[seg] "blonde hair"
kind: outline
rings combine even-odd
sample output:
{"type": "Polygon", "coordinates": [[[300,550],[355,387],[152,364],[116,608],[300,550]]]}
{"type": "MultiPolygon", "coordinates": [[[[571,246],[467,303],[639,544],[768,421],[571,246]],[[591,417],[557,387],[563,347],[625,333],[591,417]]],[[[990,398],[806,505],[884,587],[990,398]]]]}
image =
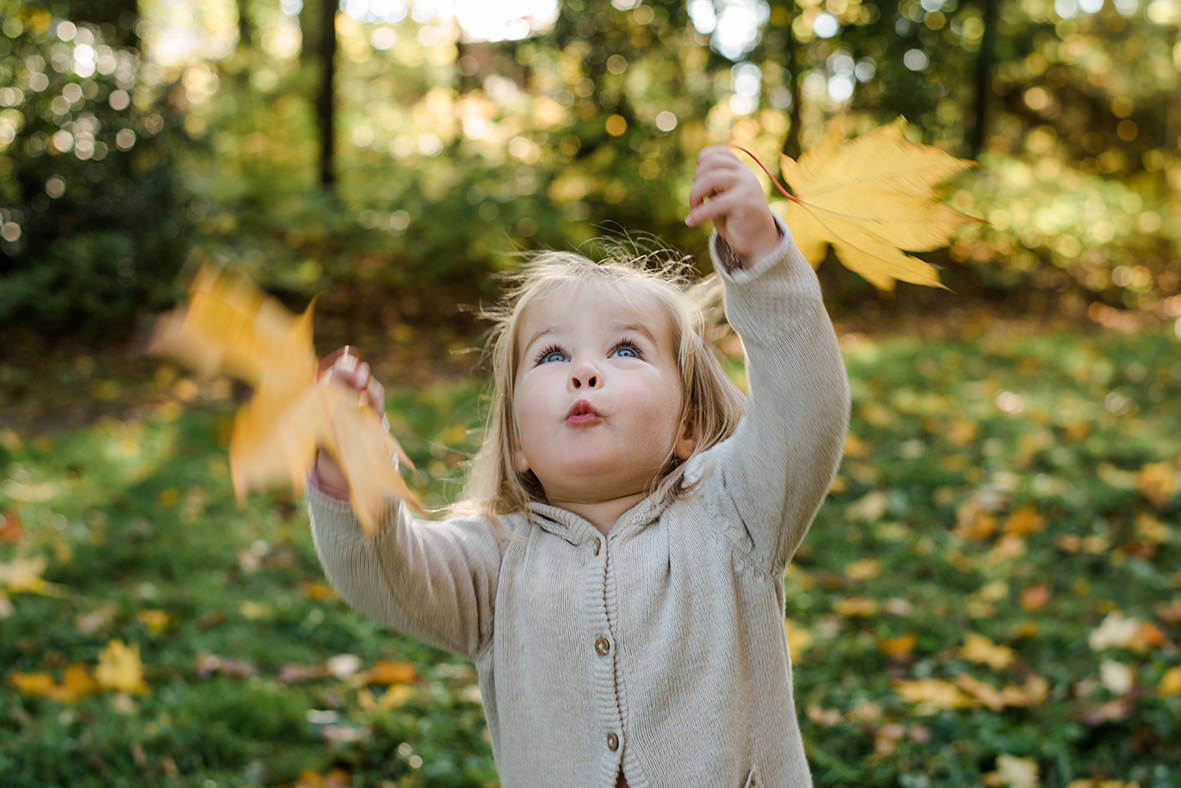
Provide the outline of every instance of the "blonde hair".
{"type": "Polygon", "coordinates": [[[514,412],[515,384],[520,363],[519,328],[523,314],[537,300],[566,287],[607,286],[624,298],[648,295],[663,309],[668,319],[682,385],[681,408],[677,424],[690,426],[696,442],[690,458],[678,459],[671,446],[664,467],[649,484],[649,493],[659,493],[669,502],[687,493],[693,486],[683,484],[685,462],[731,435],[744,410],[743,395],[725,372],[706,338],[708,302],[716,302],[718,290],[712,276],[693,285],[691,263],[663,252],[637,255],[633,248],[611,248],[611,255],[598,262],[572,252],[541,252],[529,256],[519,272],[511,276],[510,287],[501,303],[483,313],[494,322],[485,347],[493,382],[492,399],[482,445],[472,461],[462,499],[451,511],[486,516],[498,523],[498,516],[523,510],[530,501],[546,502],[544,491],[533,471],[517,472],[513,458],[521,445],[514,412]]]}

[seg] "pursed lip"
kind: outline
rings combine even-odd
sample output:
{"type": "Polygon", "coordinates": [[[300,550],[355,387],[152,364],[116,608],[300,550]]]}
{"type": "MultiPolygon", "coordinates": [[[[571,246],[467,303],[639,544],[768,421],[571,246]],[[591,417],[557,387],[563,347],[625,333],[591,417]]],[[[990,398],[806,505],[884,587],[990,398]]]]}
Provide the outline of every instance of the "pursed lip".
{"type": "Polygon", "coordinates": [[[578,400],[567,413],[566,422],[570,424],[580,425],[593,423],[601,418],[599,413],[595,410],[587,400],[578,400]]]}

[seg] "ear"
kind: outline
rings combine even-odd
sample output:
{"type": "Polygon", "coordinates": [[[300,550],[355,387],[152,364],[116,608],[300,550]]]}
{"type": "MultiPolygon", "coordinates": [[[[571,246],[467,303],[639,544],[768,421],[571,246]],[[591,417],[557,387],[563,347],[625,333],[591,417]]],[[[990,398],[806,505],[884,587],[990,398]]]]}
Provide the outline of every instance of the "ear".
{"type": "Polygon", "coordinates": [[[513,463],[515,470],[519,473],[523,474],[530,470],[530,465],[523,451],[519,449],[513,450],[513,463]]]}
{"type": "Polygon", "coordinates": [[[674,448],[675,454],[678,459],[683,461],[689,458],[695,449],[698,441],[697,431],[693,423],[687,421],[683,426],[681,435],[677,440],[674,448]]]}

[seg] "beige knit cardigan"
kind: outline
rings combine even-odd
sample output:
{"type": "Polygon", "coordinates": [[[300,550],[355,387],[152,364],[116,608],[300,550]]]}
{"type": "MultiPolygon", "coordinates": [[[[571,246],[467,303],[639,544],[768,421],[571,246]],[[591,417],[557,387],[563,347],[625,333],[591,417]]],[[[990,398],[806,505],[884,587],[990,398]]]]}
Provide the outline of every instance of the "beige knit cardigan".
{"type": "Polygon", "coordinates": [[[310,487],[308,499],[316,547],[329,580],[354,607],[387,626],[472,659],[476,665],[492,746],[503,788],[613,788],[621,768],[632,788],[811,786],[811,780],[794,708],[791,663],[785,638],[783,573],[832,482],[843,444],[849,412],[848,381],[815,276],[787,234],[775,253],[743,269],[726,270],[734,255],[715,235],[710,245],[715,266],[725,282],[725,311],[748,353],[747,411],[733,436],[691,460],[687,478],[701,481],[689,496],[666,506],[651,496],[624,514],[604,538],[586,519],[540,502],[503,520],[516,538],[500,539],[483,519],[415,520],[401,508],[391,511],[372,540],[366,538],[346,504],[310,487]]]}

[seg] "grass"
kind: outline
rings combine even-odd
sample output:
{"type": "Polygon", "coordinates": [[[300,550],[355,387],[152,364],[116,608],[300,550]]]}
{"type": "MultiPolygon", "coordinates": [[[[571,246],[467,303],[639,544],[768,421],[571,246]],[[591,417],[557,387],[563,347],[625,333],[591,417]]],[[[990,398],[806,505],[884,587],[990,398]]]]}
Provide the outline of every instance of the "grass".
{"type": "MultiPolygon", "coordinates": [[[[836,486],[786,577],[788,630],[796,663],[797,704],[817,786],[1099,786],[1181,787],[1181,536],[1181,353],[1173,334],[1053,334],[1024,337],[997,332],[969,341],[905,338],[845,343],[854,399],[852,433],[836,486]]],[[[5,786],[488,786],[496,782],[472,668],[467,663],[383,630],[353,612],[324,585],[300,501],[281,491],[234,503],[224,457],[232,404],[225,396],[201,408],[183,409],[174,396],[160,396],[152,408],[38,435],[0,427],[0,775],[5,786]],[[97,688],[63,695],[71,671],[93,677],[112,640],[138,648],[146,691],[97,688]],[[45,562],[21,581],[14,569],[29,558],[45,562]]],[[[393,429],[428,479],[427,503],[439,504],[458,491],[461,459],[472,451],[481,408],[479,383],[458,382],[390,394],[393,429]]],[[[190,398],[195,384],[164,371],[153,386],[190,398]]]]}

